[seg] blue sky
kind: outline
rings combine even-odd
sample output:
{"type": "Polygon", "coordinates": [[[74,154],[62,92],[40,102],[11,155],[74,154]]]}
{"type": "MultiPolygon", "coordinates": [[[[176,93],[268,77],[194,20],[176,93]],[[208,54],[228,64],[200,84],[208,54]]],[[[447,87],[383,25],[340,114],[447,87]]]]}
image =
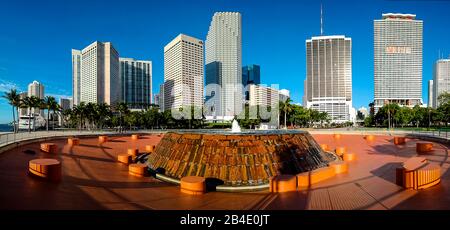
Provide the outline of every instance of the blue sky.
{"type": "MultiPolygon", "coordinates": [[[[153,61],[153,93],[159,92],[159,85],[163,80],[163,47],[181,32],[205,40],[212,15],[217,11],[237,11],[242,13],[243,37],[243,64],[259,64],[261,68],[261,81],[266,84],[277,83],[283,88],[289,89],[294,102],[300,102],[303,95],[303,81],[305,77],[305,40],[320,33],[320,1],[314,0],[170,0],[154,0],[150,1],[138,0],[119,1],[113,0],[102,0],[54,1],[48,0],[32,1],[17,0],[0,2],[0,92],[16,86],[19,90],[26,90],[27,85],[34,80],[42,82],[46,88],[46,93],[58,97],[71,96],[71,48],[80,49],[95,41],[111,41],[122,57],[128,57],[153,61]]],[[[427,81],[432,78],[432,64],[437,59],[439,50],[447,57],[450,53],[450,1],[446,0],[425,1],[391,0],[354,1],[350,0],[323,0],[324,18],[324,31],[326,35],[345,35],[352,38],[353,46],[353,99],[354,107],[367,106],[373,98],[373,19],[380,19],[382,13],[409,13],[416,14],[418,19],[424,20],[423,97],[427,104],[427,81]]],[[[0,124],[11,121],[11,108],[4,100],[0,100],[0,124]]]]}

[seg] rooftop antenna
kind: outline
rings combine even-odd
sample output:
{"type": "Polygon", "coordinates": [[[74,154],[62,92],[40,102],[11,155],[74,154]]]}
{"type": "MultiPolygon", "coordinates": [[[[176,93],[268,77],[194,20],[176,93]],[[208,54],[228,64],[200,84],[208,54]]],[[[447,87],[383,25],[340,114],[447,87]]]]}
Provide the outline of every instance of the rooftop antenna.
{"type": "Polygon", "coordinates": [[[321,36],[323,36],[323,15],[322,2],[321,4],[321,10],[320,8],[321,12],[321,36]]]}

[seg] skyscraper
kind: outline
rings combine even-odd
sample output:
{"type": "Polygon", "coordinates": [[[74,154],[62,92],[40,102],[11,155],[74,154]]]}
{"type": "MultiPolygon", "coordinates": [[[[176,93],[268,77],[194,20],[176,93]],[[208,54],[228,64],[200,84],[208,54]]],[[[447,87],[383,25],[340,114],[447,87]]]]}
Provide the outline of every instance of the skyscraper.
{"type": "MultiPolygon", "coordinates": [[[[106,42],[104,43],[96,41],[85,48],[81,52],[81,65],[76,61],[72,61],[73,65],[72,69],[73,73],[73,84],[74,104],[79,104],[80,102],[105,103],[113,105],[120,101],[121,88],[119,70],[119,55],[118,53],[110,42],[106,42]],[[80,67],[81,72],[77,71],[80,67]]],[[[79,52],[75,51],[72,59],[78,60],[79,52]]]]}
{"type": "MultiPolygon", "coordinates": [[[[38,81],[34,81],[28,85],[28,95],[29,97],[34,96],[40,99],[44,99],[45,96],[44,91],[44,86],[40,83],[38,81]]],[[[33,109],[34,113],[38,113],[44,116],[44,110],[42,110],[38,108],[35,108],[33,109]]]]}
{"type": "Polygon", "coordinates": [[[352,45],[351,38],[339,35],[333,36],[319,36],[306,40],[306,75],[305,86],[304,106],[323,112],[327,112],[333,122],[343,122],[351,120],[352,100],[352,45]]]}
{"type": "Polygon", "coordinates": [[[164,106],[163,110],[175,109],[182,108],[186,106],[193,106],[199,108],[203,108],[203,80],[204,70],[203,41],[183,34],[180,34],[164,47],[164,106]]]}
{"type": "Polygon", "coordinates": [[[81,84],[80,86],[81,78],[81,51],[79,50],[72,49],[72,83],[73,103],[74,105],[78,105],[80,101],[81,97],[80,90],[81,84]]]}
{"type": "Polygon", "coordinates": [[[231,119],[240,113],[243,107],[242,72],[242,35],[241,14],[237,12],[217,12],[213,16],[206,39],[206,80],[207,88],[206,97],[207,115],[216,116],[223,116],[224,119],[231,119]],[[209,86],[215,83],[218,87],[212,88],[209,86]]]}
{"type": "Polygon", "coordinates": [[[245,100],[249,100],[249,87],[246,87],[250,84],[254,84],[258,85],[261,83],[260,80],[260,66],[258,65],[248,65],[250,66],[246,66],[242,67],[242,84],[244,88],[244,90],[245,100]]]}
{"type": "Polygon", "coordinates": [[[438,98],[443,92],[447,92],[450,93],[450,58],[448,59],[441,59],[436,62],[434,67],[433,86],[434,84],[433,95],[433,104],[434,108],[435,108],[439,107],[439,103],[438,98]]]}
{"type": "Polygon", "coordinates": [[[120,63],[120,67],[121,97],[121,101],[127,103],[130,109],[143,109],[150,105],[152,101],[152,61],[138,61],[131,58],[119,58],[120,63]]]}
{"type": "Polygon", "coordinates": [[[416,19],[416,15],[410,14],[395,14],[390,13],[382,15],[382,20],[374,20],[374,76],[375,90],[374,95],[375,113],[379,108],[388,103],[396,103],[400,105],[411,106],[422,105],[422,43],[423,21],[416,19]]]}

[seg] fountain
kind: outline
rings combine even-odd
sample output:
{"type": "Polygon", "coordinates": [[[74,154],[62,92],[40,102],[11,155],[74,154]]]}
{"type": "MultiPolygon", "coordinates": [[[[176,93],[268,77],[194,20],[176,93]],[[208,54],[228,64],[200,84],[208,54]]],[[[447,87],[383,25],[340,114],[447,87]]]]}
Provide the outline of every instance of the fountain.
{"type": "Polygon", "coordinates": [[[264,131],[248,130],[242,131],[234,119],[232,131],[194,130],[167,132],[147,160],[147,164],[150,170],[157,173],[172,182],[187,176],[199,176],[222,181],[225,186],[239,187],[260,186],[268,184],[271,177],[282,174],[289,174],[293,175],[327,166],[329,162],[335,161],[337,157],[333,153],[323,151],[319,145],[308,132],[292,130],[270,130],[264,131]]]}
{"type": "Polygon", "coordinates": [[[240,133],[241,131],[241,129],[237,120],[235,119],[233,119],[232,126],[232,131],[230,132],[235,133],[240,133]]]}

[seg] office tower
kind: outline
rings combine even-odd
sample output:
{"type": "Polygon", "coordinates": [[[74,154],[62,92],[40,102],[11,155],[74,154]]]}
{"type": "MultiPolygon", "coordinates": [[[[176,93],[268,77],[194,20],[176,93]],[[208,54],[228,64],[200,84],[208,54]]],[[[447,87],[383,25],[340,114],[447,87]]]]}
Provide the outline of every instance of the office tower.
{"type": "Polygon", "coordinates": [[[72,69],[73,73],[73,92],[74,104],[77,105],[81,102],[104,103],[111,105],[113,105],[120,101],[121,88],[119,70],[119,55],[118,53],[110,42],[104,42],[104,43],[96,41],[85,48],[81,52],[81,64],[78,62],[79,52],[75,50],[72,51],[73,55],[72,54],[73,65],[72,69]]]}
{"type": "Polygon", "coordinates": [[[153,104],[158,105],[160,104],[160,94],[158,93],[156,94],[154,94],[153,104]]]}
{"type": "Polygon", "coordinates": [[[254,84],[259,85],[260,83],[260,66],[258,65],[248,65],[250,66],[246,66],[242,67],[242,84],[244,88],[244,90],[245,100],[248,101],[249,99],[249,89],[247,86],[250,84],[254,84]]]}
{"type": "Polygon", "coordinates": [[[80,92],[81,70],[81,60],[82,54],[81,56],[81,51],[79,50],[72,49],[72,87],[73,101],[74,105],[78,105],[80,101],[80,96],[81,96],[80,92]]]}
{"type": "Polygon", "coordinates": [[[203,49],[203,43],[201,40],[182,34],[180,34],[164,47],[164,110],[177,109],[189,106],[193,106],[199,108],[203,108],[203,76],[204,72],[203,49]]]}
{"type": "Polygon", "coordinates": [[[59,99],[59,103],[61,110],[61,112],[57,112],[58,123],[62,128],[63,124],[63,116],[61,115],[63,111],[70,109],[73,107],[73,101],[74,100],[65,98],[61,98],[59,99]]]}
{"type": "Polygon", "coordinates": [[[408,14],[395,14],[389,13],[382,15],[382,19],[378,20],[374,20],[374,77],[375,89],[374,96],[375,112],[384,105],[390,103],[396,103],[402,106],[407,106],[411,107],[422,104],[422,43],[423,21],[416,19],[416,15],[408,14]]]}
{"type": "Polygon", "coordinates": [[[286,89],[282,92],[276,88],[274,87],[269,87],[262,85],[249,84],[249,106],[255,106],[270,107],[274,108],[274,107],[279,105],[280,99],[280,97],[285,97],[286,89]]]}
{"type": "Polygon", "coordinates": [[[434,87],[433,80],[429,80],[428,83],[428,107],[429,107],[433,108],[434,106],[433,107],[434,100],[433,102],[434,98],[433,95],[434,87]]]}
{"type": "Polygon", "coordinates": [[[152,61],[141,61],[135,60],[131,58],[119,58],[120,64],[119,71],[120,69],[121,95],[121,101],[127,103],[130,109],[144,109],[151,105],[152,99],[152,61]]]}
{"type": "Polygon", "coordinates": [[[440,103],[439,104],[438,98],[443,92],[447,92],[450,93],[450,58],[448,59],[441,59],[436,62],[434,67],[433,86],[434,86],[433,93],[433,104],[434,108],[435,108],[439,107],[440,103]]]}
{"type": "Polygon", "coordinates": [[[352,104],[352,43],[350,38],[340,35],[334,36],[319,36],[306,40],[306,71],[304,105],[305,107],[328,113],[331,118],[332,122],[341,123],[351,120],[352,104]]]}
{"type": "MultiPolygon", "coordinates": [[[[28,85],[28,94],[27,94],[29,97],[34,96],[40,99],[44,99],[45,96],[44,91],[44,86],[40,83],[38,81],[34,81],[28,85]]],[[[34,108],[33,111],[33,112],[37,114],[38,113],[44,116],[44,110],[42,110],[38,108],[34,108]]]]}
{"type": "Polygon", "coordinates": [[[207,87],[206,98],[207,115],[213,116],[217,118],[217,116],[230,120],[241,112],[243,107],[242,72],[242,35],[241,14],[237,12],[217,12],[213,16],[206,39],[206,83],[207,87]],[[216,84],[217,87],[211,87],[211,84],[216,84]]]}
{"type": "MultiPolygon", "coordinates": [[[[28,114],[27,108],[19,108],[19,116],[27,116],[28,114]]],[[[28,96],[28,92],[23,92],[19,94],[21,100],[22,100],[28,96]]]]}

